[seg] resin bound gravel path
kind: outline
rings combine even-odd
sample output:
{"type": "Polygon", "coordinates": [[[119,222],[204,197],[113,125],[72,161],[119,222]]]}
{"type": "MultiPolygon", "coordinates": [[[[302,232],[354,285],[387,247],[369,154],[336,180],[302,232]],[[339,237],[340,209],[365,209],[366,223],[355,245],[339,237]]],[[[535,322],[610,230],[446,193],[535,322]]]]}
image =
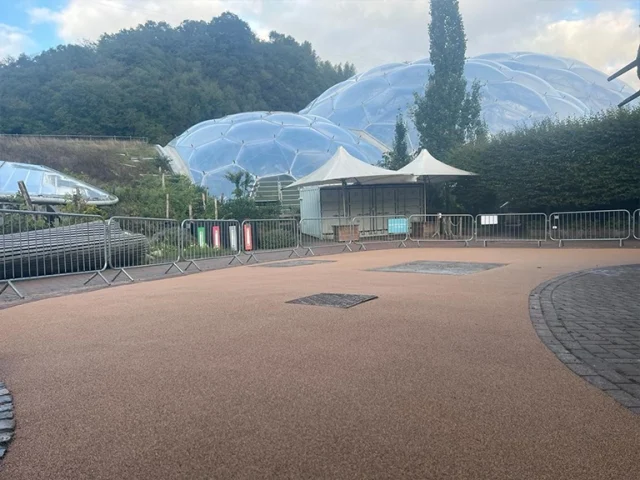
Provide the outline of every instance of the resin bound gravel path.
{"type": "Polygon", "coordinates": [[[627,479],[640,468],[640,416],[570,370],[540,341],[529,316],[529,295],[539,284],[563,274],[589,268],[638,263],[638,251],[623,249],[406,249],[327,257],[336,262],[285,268],[238,268],[117,287],[25,304],[0,310],[0,376],[12,392],[17,421],[16,436],[0,468],[1,479],[135,479],[286,478],[627,479]],[[420,260],[494,263],[506,265],[462,276],[371,271],[420,260]],[[290,304],[285,302],[320,293],[360,294],[379,297],[348,309],[290,304]]]}

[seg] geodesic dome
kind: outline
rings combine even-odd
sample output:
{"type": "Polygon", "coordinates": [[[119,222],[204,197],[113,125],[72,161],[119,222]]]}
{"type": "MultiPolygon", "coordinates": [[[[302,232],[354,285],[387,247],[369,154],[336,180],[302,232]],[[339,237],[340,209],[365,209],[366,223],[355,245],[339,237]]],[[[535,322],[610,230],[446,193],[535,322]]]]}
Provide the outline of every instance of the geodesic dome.
{"type": "Polygon", "coordinates": [[[340,146],[359,159],[371,163],[379,162],[382,157],[381,151],[348,131],[337,126],[329,120],[312,115],[277,112],[248,112],[202,122],[192,127],[170,142],[165,149],[174,164],[179,164],[176,169],[188,174],[196,184],[208,187],[211,194],[230,196],[234,186],[224,177],[229,172],[247,171],[257,179],[288,176],[293,180],[305,176],[318,168],[330,158],[340,146]]]}
{"type": "MultiPolygon", "coordinates": [[[[482,113],[491,133],[530,124],[548,117],[563,118],[594,113],[616,105],[633,91],[621,81],[608,82],[605,74],[577,60],[533,53],[492,53],[472,58],[466,61],[465,72],[469,87],[475,79],[482,83],[482,113]]],[[[301,113],[322,116],[358,135],[370,135],[390,148],[392,144],[397,113],[403,113],[413,150],[418,146],[418,135],[408,110],[415,104],[414,93],[423,94],[429,75],[434,69],[427,58],[409,63],[396,63],[379,66],[349,79],[329,89],[308,105],[301,113]]]]}

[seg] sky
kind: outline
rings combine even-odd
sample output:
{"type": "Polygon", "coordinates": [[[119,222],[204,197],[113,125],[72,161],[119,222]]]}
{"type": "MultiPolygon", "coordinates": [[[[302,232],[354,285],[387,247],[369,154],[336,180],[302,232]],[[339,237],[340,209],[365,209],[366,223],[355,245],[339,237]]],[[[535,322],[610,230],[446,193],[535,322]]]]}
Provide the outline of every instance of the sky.
{"type": "MultiPolygon", "coordinates": [[[[151,20],[177,25],[184,20],[209,20],[225,11],[231,11],[249,23],[257,35],[265,39],[271,30],[290,35],[300,41],[309,40],[321,58],[336,63],[353,62],[359,72],[384,63],[418,60],[428,56],[429,0],[0,0],[0,59],[22,53],[34,54],[58,44],[97,40],[102,33],[112,33],[151,20]]],[[[640,0],[459,0],[468,40],[467,56],[496,52],[528,51],[572,57],[607,73],[612,73],[635,58],[640,42],[640,0]]],[[[640,88],[640,81],[634,71],[620,78],[633,87],[640,88]]]]}

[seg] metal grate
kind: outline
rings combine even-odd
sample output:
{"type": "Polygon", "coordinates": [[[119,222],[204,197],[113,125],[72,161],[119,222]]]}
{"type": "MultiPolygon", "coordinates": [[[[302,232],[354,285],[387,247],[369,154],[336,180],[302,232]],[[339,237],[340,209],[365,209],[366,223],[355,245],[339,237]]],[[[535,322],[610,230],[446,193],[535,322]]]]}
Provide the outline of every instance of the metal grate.
{"type": "Polygon", "coordinates": [[[295,304],[317,306],[323,306],[343,308],[350,308],[355,306],[379,298],[374,295],[339,294],[327,293],[323,293],[292,300],[285,303],[295,304]]]}
{"type": "Polygon", "coordinates": [[[412,262],[374,269],[370,271],[384,272],[405,273],[436,274],[447,275],[468,275],[504,266],[507,264],[489,263],[450,262],[422,261],[412,262]]]}

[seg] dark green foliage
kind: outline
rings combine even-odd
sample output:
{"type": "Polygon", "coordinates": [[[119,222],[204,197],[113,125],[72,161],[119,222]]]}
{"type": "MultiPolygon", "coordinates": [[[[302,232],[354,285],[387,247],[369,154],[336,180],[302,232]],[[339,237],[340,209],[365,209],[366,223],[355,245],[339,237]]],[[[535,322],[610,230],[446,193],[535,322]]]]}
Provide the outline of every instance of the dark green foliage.
{"type": "Polygon", "coordinates": [[[234,189],[232,193],[235,199],[245,198],[249,196],[250,191],[253,187],[254,183],[252,175],[245,171],[239,171],[237,172],[228,172],[225,176],[225,178],[234,184],[234,189]]]}
{"type": "Polygon", "coordinates": [[[466,46],[466,39],[462,19],[459,10],[458,0],[431,0],[430,10],[431,14],[431,22],[429,26],[430,44],[430,59],[434,69],[430,76],[424,96],[416,95],[416,105],[413,113],[416,126],[420,136],[420,148],[426,148],[437,158],[441,158],[452,149],[464,143],[486,135],[486,128],[480,117],[480,84],[474,83],[468,93],[464,69],[466,46]]]}
{"type": "Polygon", "coordinates": [[[398,170],[411,162],[411,155],[409,154],[407,140],[407,129],[401,114],[399,114],[395,126],[395,137],[393,143],[393,147],[392,151],[384,153],[381,165],[385,168],[393,170],[398,170]]]}
{"type": "Polygon", "coordinates": [[[640,203],[640,107],[633,110],[617,109],[584,119],[559,122],[545,121],[531,128],[498,135],[488,142],[481,141],[466,145],[452,152],[447,159],[452,165],[480,174],[477,178],[461,180],[455,185],[455,195],[459,203],[469,212],[494,211],[507,201],[510,211],[550,212],[554,210],[577,210],[611,208],[636,209],[640,203]]]}
{"type": "Polygon", "coordinates": [[[281,211],[280,205],[275,203],[263,206],[257,205],[253,199],[245,198],[232,199],[220,205],[219,216],[222,219],[234,219],[241,222],[247,219],[262,219],[279,218],[281,211]]]}
{"type": "Polygon", "coordinates": [[[284,228],[275,228],[267,231],[259,230],[256,240],[258,249],[271,250],[293,248],[297,246],[297,240],[295,232],[284,228]]]}
{"type": "Polygon", "coordinates": [[[308,42],[299,44],[291,37],[273,32],[267,42],[259,40],[246,23],[233,14],[225,13],[209,22],[188,20],[174,29],[165,23],[148,22],[135,28],[103,36],[95,44],[59,46],[34,57],[23,56],[0,63],[0,132],[11,133],[142,136],[158,143],[164,143],[200,121],[243,111],[260,110],[297,111],[329,87],[351,76],[355,72],[351,64],[336,67],[319,59],[308,42]]]}

